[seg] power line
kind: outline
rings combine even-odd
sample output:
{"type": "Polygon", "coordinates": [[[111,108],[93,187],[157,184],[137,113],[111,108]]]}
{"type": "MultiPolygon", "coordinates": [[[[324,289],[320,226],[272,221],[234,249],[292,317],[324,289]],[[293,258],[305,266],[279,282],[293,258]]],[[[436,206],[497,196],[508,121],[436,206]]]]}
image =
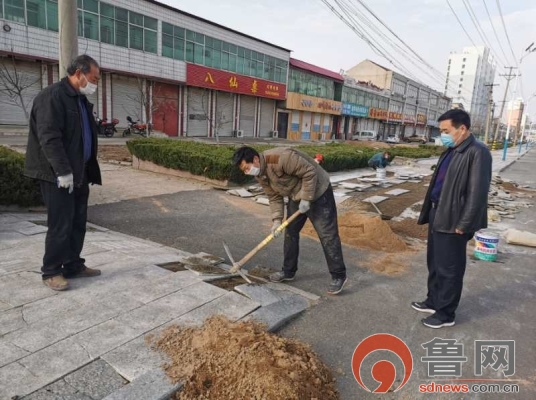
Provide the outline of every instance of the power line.
{"type": "Polygon", "coordinates": [[[504,56],[507,61],[508,61],[508,57],[507,57],[500,40],[498,36],[497,32],[493,23],[491,15],[487,6],[486,0],[483,0],[484,6],[487,14],[494,33],[494,34],[503,56],[504,56]]]}
{"type": "Polygon", "coordinates": [[[496,1],[500,16],[503,27],[511,52],[512,55],[514,59],[516,66],[518,65],[516,57],[508,34],[507,29],[505,24],[503,15],[499,0],[496,0],[496,1]]]}
{"type": "Polygon", "coordinates": [[[462,23],[454,9],[450,3],[449,0],[446,0],[447,3],[455,17],[458,22],[460,26],[463,30],[475,48],[478,47],[475,43],[472,38],[467,31],[462,23]]]}

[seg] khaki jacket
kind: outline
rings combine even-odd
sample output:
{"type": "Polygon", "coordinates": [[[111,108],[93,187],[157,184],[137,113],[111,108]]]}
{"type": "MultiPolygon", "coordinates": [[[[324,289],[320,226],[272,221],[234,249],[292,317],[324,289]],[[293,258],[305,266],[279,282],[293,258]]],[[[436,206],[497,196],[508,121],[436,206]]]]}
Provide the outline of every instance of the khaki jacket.
{"type": "Polygon", "coordinates": [[[282,220],[284,216],[284,196],[295,201],[306,200],[313,202],[322,196],[330,185],[330,181],[328,173],[311,157],[301,151],[290,148],[275,148],[263,152],[260,156],[260,174],[256,179],[260,183],[269,199],[270,207],[272,215],[272,220],[282,220]]]}

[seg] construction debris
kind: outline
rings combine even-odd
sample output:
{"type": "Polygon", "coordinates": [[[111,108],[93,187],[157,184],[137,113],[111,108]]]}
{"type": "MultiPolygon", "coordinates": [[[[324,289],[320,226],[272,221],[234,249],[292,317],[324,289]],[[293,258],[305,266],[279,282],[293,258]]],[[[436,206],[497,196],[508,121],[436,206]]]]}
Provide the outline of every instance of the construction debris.
{"type": "Polygon", "coordinates": [[[509,229],[505,232],[504,236],[508,244],[520,245],[525,246],[532,247],[536,247],[536,234],[526,231],[521,231],[514,229],[509,229]]]}

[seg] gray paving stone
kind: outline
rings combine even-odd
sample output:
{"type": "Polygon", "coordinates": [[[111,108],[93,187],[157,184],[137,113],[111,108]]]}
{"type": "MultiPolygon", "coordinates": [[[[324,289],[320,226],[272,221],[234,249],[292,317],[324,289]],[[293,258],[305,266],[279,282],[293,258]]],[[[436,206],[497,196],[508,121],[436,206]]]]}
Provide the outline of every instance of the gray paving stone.
{"type": "Polygon", "coordinates": [[[18,219],[28,221],[46,221],[47,219],[47,214],[45,213],[12,213],[8,214],[18,219]]]}
{"type": "Polygon", "coordinates": [[[22,313],[22,308],[16,308],[0,312],[0,336],[15,330],[25,327],[26,323],[23,318],[22,313]]]}
{"type": "Polygon", "coordinates": [[[6,310],[13,308],[10,304],[0,301],[0,312],[6,310]]]}
{"type": "Polygon", "coordinates": [[[0,242],[2,245],[2,249],[4,249],[12,247],[18,243],[15,242],[17,242],[25,238],[26,238],[26,236],[17,232],[13,231],[0,231],[0,242]]]}
{"type": "Polygon", "coordinates": [[[245,320],[254,320],[266,324],[268,331],[273,332],[298,315],[309,307],[309,302],[303,297],[295,295],[290,298],[274,303],[268,305],[259,309],[245,317],[245,320]]]}
{"type": "Polygon", "coordinates": [[[43,233],[48,232],[48,228],[45,226],[33,224],[34,226],[32,227],[28,227],[15,230],[23,235],[30,236],[43,233]]]}
{"type": "Polygon", "coordinates": [[[15,396],[21,397],[30,393],[31,393],[44,386],[48,383],[43,377],[39,377],[35,375],[18,362],[14,362],[0,368],[0,399],[11,399],[15,396]]]}
{"type": "Polygon", "coordinates": [[[124,257],[124,255],[119,255],[113,251],[94,245],[92,247],[96,249],[101,249],[102,251],[92,254],[86,258],[86,266],[93,268],[102,265],[116,262],[124,257]]]}
{"type": "Polygon", "coordinates": [[[252,285],[244,284],[235,287],[234,290],[243,295],[257,302],[262,306],[264,306],[280,301],[293,295],[289,292],[277,291],[264,286],[265,285],[252,285]]]}
{"type": "Polygon", "coordinates": [[[19,229],[30,228],[35,226],[36,225],[28,221],[24,221],[19,219],[16,219],[16,220],[10,223],[4,223],[0,224],[0,232],[17,232],[19,229]]]}
{"type": "Polygon", "coordinates": [[[137,299],[144,303],[148,303],[162,297],[196,283],[200,282],[200,279],[188,271],[179,271],[175,273],[167,274],[160,278],[153,280],[150,285],[143,285],[137,292],[137,299]]]}
{"type": "Polygon", "coordinates": [[[33,260],[21,260],[21,261],[0,267],[3,271],[2,276],[4,276],[15,273],[19,272],[28,271],[36,271],[40,270],[40,266],[33,260]]]}
{"type": "Polygon", "coordinates": [[[120,389],[128,383],[125,379],[118,374],[108,363],[103,360],[97,360],[64,377],[64,381],[79,392],[90,397],[92,399],[101,399],[120,389]]]}
{"type": "Polygon", "coordinates": [[[79,310],[82,305],[71,297],[64,295],[68,292],[62,292],[55,296],[49,297],[23,306],[22,311],[25,321],[30,324],[37,322],[37,321],[49,318],[66,313],[72,310],[79,310]]]}
{"type": "Polygon", "coordinates": [[[93,400],[91,397],[77,390],[77,389],[70,385],[62,379],[57,381],[40,389],[33,393],[28,396],[26,396],[21,400],[89,400],[93,400]]]}
{"type": "Polygon", "coordinates": [[[284,291],[288,291],[298,295],[300,295],[312,301],[317,301],[321,299],[321,297],[315,294],[302,290],[291,285],[269,282],[264,285],[267,287],[274,290],[284,291]]]}
{"type": "Polygon", "coordinates": [[[15,223],[21,222],[21,219],[17,218],[15,215],[9,214],[0,214],[0,226],[3,225],[7,225],[15,223]]]}
{"type": "Polygon", "coordinates": [[[34,302],[44,298],[55,296],[57,293],[41,283],[37,284],[32,284],[18,287],[14,285],[9,288],[4,288],[0,293],[0,300],[8,303],[15,307],[34,302]]]}
{"type": "Polygon", "coordinates": [[[134,399],[139,400],[166,400],[180,389],[182,385],[181,383],[173,384],[162,369],[156,369],[145,374],[136,379],[121,389],[106,397],[104,400],[130,400],[134,399]]]}
{"type": "Polygon", "coordinates": [[[0,367],[1,367],[19,359],[24,357],[30,353],[24,350],[10,343],[6,340],[4,338],[0,338],[0,367]]]}

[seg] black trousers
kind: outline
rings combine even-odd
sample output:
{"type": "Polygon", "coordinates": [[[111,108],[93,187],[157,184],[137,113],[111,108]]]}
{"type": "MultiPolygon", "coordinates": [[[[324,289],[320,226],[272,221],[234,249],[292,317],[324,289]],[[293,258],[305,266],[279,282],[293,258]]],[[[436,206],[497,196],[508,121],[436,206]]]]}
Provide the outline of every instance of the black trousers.
{"type": "MultiPolygon", "coordinates": [[[[311,203],[311,208],[306,214],[302,214],[287,227],[284,239],[284,260],[283,271],[287,274],[293,276],[296,272],[298,268],[299,248],[300,232],[309,217],[320,239],[329,270],[333,278],[346,278],[346,268],[343,259],[341,243],[338,230],[337,213],[336,204],[331,186],[329,186],[325,193],[318,199],[311,203]]],[[[299,201],[294,201],[289,199],[287,206],[287,215],[290,216],[299,210],[299,201]]]]}
{"type": "Polygon", "coordinates": [[[466,254],[467,242],[473,237],[472,233],[462,235],[436,232],[433,229],[436,211],[433,207],[430,211],[428,240],[427,249],[428,279],[427,285],[428,289],[426,304],[436,311],[436,317],[442,321],[447,322],[453,321],[455,317],[455,312],[459,304],[462,292],[463,284],[463,279],[466,268],[466,254]]]}
{"type": "Polygon", "coordinates": [[[47,208],[48,231],[46,237],[42,271],[42,278],[45,279],[62,274],[66,277],[77,273],[85,268],[85,260],[80,257],[83,248],[86,230],[87,214],[89,191],[89,186],[86,181],[80,188],[75,188],[72,194],[69,194],[67,189],[61,189],[55,184],[49,182],[41,181],[40,186],[44,202],[47,208]]]}

